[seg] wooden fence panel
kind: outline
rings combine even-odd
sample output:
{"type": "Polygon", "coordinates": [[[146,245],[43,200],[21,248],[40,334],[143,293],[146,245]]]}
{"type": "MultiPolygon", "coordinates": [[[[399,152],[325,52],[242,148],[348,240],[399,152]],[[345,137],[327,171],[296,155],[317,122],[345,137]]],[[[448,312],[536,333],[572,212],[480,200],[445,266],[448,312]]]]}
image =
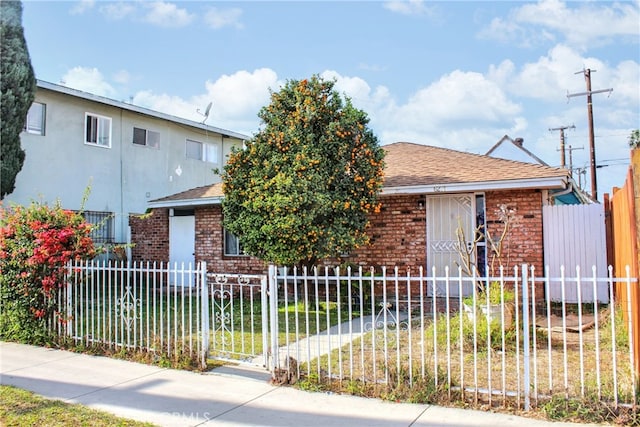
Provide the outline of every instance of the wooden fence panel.
{"type": "MultiPolygon", "coordinates": [[[[631,276],[638,278],[637,221],[637,213],[634,206],[634,189],[633,168],[630,167],[624,186],[620,189],[615,189],[610,202],[614,264],[614,271],[618,278],[626,276],[626,269],[628,265],[631,270],[631,276]]],[[[640,369],[640,292],[638,283],[633,283],[629,290],[625,283],[618,283],[615,291],[617,300],[623,310],[625,322],[631,320],[632,324],[636,370],[640,369]],[[631,307],[630,312],[627,307],[631,307]]]]}
{"type": "MultiPolygon", "coordinates": [[[[597,276],[605,276],[607,268],[606,249],[605,217],[603,204],[591,204],[589,205],[556,205],[543,207],[544,259],[549,268],[549,273],[552,278],[560,277],[561,273],[560,269],[563,265],[568,269],[564,272],[567,277],[576,275],[575,266],[583,266],[580,276],[586,278],[593,277],[592,267],[596,266],[597,276]]],[[[580,297],[582,302],[594,302],[593,285],[586,282],[582,284],[580,297]]],[[[565,302],[578,303],[578,296],[577,287],[573,286],[565,288],[565,302]]],[[[605,303],[609,301],[609,297],[606,284],[600,284],[597,289],[597,300],[605,303]]],[[[562,291],[559,286],[551,286],[550,291],[550,297],[552,301],[562,301],[562,291]]]]}

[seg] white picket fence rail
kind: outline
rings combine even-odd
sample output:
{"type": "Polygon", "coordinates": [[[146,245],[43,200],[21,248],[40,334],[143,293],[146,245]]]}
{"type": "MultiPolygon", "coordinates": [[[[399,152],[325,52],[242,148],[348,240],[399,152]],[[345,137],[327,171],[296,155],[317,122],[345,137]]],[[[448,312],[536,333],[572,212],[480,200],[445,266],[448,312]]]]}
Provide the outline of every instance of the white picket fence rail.
{"type": "Polygon", "coordinates": [[[404,384],[411,387],[429,383],[454,399],[528,408],[558,393],[568,398],[594,398],[624,406],[637,406],[638,374],[634,366],[633,324],[621,315],[639,309],[628,303],[621,307],[616,298],[614,285],[639,286],[635,277],[613,277],[611,269],[604,276],[595,271],[561,271],[560,277],[538,276],[535,270],[525,265],[495,277],[465,277],[459,272],[402,272],[398,269],[350,269],[328,268],[304,270],[269,267],[269,275],[206,274],[206,264],[180,266],[171,264],[79,262],[69,266],[68,287],[58,294],[60,310],[53,329],[79,343],[148,351],[163,356],[192,355],[204,363],[209,356],[260,365],[286,378],[311,376],[391,388],[404,384]],[[497,312],[483,312],[484,297],[475,289],[493,283],[499,291],[497,312]],[[610,304],[581,300],[581,290],[587,285],[594,290],[605,285],[610,304]],[[575,289],[578,303],[553,302],[548,296],[555,285],[563,295],[575,289]],[[475,284],[469,301],[454,290],[469,286],[475,284]],[[429,290],[444,285],[445,298],[429,290]],[[506,304],[509,288],[514,294],[513,304],[506,304]]]}

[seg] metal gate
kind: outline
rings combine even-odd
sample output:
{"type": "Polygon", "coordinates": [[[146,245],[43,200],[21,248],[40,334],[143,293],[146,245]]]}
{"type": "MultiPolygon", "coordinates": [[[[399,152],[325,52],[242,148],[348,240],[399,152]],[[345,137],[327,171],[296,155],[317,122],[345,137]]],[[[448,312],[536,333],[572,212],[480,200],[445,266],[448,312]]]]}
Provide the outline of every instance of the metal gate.
{"type": "Polygon", "coordinates": [[[210,273],[207,277],[207,285],[202,288],[202,336],[203,346],[209,358],[229,360],[261,366],[268,366],[268,327],[269,323],[267,289],[267,277],[263,275],[221,274],[210,273]]]}

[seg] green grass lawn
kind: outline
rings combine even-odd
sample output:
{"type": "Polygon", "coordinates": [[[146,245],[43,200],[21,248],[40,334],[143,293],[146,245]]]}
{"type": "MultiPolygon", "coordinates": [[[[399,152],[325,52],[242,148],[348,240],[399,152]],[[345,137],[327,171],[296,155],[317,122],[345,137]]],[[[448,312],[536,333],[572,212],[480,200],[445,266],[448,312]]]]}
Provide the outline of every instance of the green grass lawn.
{"type": "Polygon", "coordinates": [[[43,398],[31,392],[5,385],[0,385],[0,425],[9,427],[46,426],[50,427],[61,426],[81,426],[102,427],[119,426],[152,427],[153,424],[140,422],[117,417],[113,415],[86,407],[78,404],[69,404],[62,401],[43,398]]]}

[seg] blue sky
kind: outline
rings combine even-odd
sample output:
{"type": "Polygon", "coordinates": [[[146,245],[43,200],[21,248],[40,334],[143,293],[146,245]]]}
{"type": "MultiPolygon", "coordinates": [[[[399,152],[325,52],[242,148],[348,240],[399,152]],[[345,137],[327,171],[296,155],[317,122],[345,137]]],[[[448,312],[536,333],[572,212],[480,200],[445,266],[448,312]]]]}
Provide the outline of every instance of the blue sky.
{"type": "MultiPolygon", "coordinates": [[[[629,158],[628,137],[632,129],[640,128],[640,1],[425,1],[116,1],[23,1],[23,27],[37,78],[201,122],[199,111],[214,102],[207,124],[251,135],[259,130],[258,110],[269,102],[269,89],[276,90],[285,80],[306,78],[314,74],[337,79],[336,89],[352,98],[356,106],[367,112],[382,145],[402,140],[483,154],[505,135],[524,138],[524,146],[551,165],[560,165],[559,133],[548,128],[575,125],[575,130],[566,130],[566,143],[581,149],[573,152],[574,167],[588,167],[589,151],[586,97],[567,98],[567,94],[587,91],[582,69],[592,68],[592,90],[613,88],[613,93],[592,95],[598,165],[598,195],[623,184],[629,158]]],[[[582,186],[590,191],[588,169],[582,186]]]]}

